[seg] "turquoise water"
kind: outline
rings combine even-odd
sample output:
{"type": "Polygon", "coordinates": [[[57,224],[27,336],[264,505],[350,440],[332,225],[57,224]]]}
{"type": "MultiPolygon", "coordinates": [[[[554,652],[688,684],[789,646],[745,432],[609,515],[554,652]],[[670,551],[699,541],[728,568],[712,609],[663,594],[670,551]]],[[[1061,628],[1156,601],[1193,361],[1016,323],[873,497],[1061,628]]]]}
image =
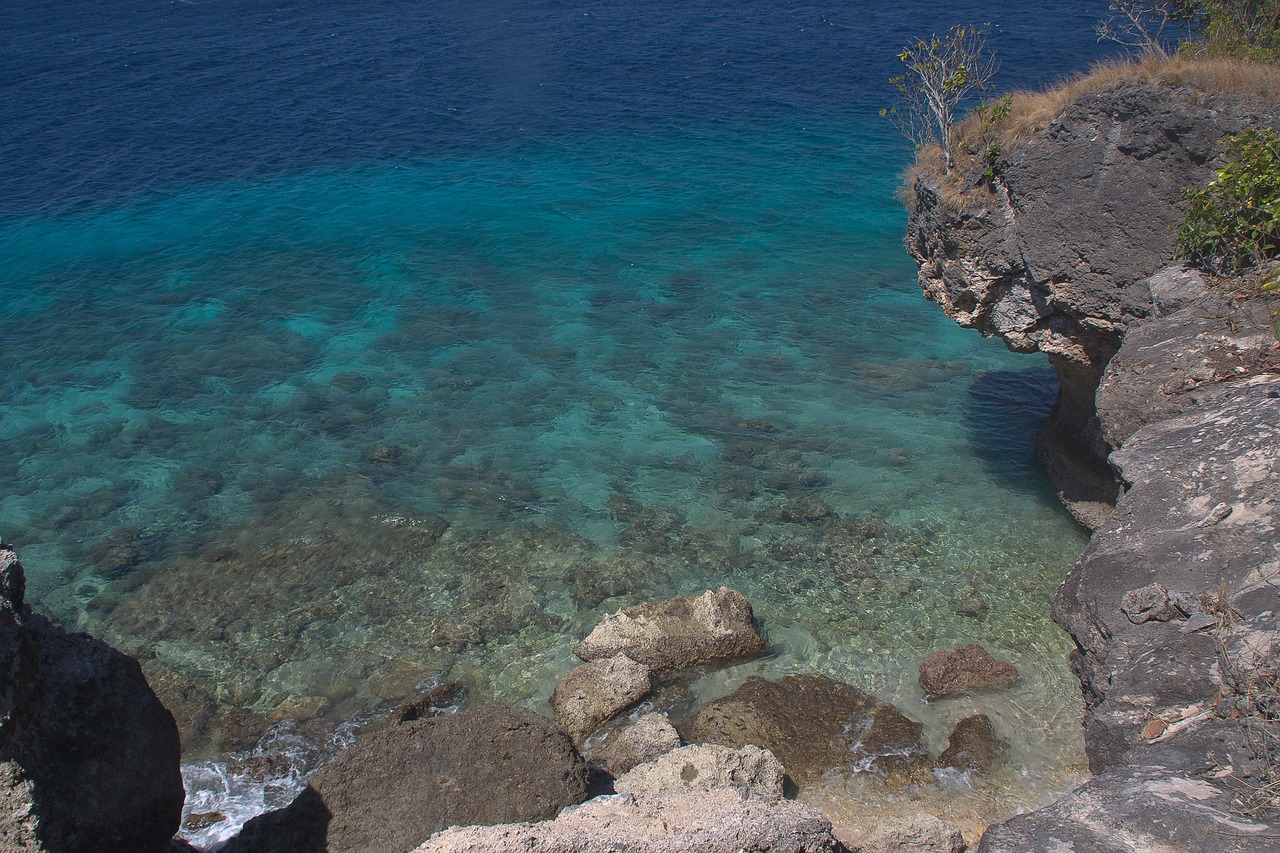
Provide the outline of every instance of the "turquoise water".
{"type": "Polygon", "coordinates": [[[1007,780],[948,793],[984,815],[1051,796],[1080,774],[1079,690],[1064,661],[1070,642],[1048,619],[1048,598],[1085,540],[1054,500],[1034,462],[1031,439],[1056,390],[1046,365],[957,329],[918,294],[913,266],[899,245],[906,215],[894,197],[902,142],[880,125],[817,119],[736,133],[682,131],[523,147],[506,155],[407,159],[252,183],[207,185],[64,216],[9,221],[0,227],[6,302],[3,307],[0,533],[21,546],[32,598],[62,620],[135,653],[179,721],[192,762],[248,747],[274,722],[291,718],[324,730],[403,700],[425,678],[463,678],[475,697],[543,707],[555,678],[573,663],[567,648],[606,612],[637,602],[728,584],[752,599],[773,655],[696,681],[695,694],[711,697],[752,672],[822,671],[879,692],[925,721],[937,747],[962,711],[985,709],[1018,742],[1007,780]],[[1023,683],[1000,697],[927,706],[914,685],[915,666],[930,650],[974,640],[1020,665],[1023,683]]]}

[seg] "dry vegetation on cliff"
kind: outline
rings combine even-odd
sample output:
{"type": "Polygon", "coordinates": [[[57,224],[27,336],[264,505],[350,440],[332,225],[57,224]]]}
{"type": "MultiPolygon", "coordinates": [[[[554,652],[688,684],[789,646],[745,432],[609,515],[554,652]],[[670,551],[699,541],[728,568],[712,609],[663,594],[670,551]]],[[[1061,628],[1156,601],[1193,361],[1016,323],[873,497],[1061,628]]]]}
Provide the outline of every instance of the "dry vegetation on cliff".
{"type": "Polygon", "coordinates": [[[954,131],[955,168],[947,176],[942,151],[938,144],[923,147],[906,176],[904,191],[908,197],[917,178],[925,175],[938,178],[944,200],[958,210],[974,202],[981,203],[988,186],[986,153],[993,142],[1004,157],[1045,129],[1073,103],[1092,94],[1121,83],[1155,84],[1209,94],[1230,95],[1272,104],[1280,101],[1280,65],[1229,58],[1190,58],[1178,56],[1153,56],[1132,60],[1114,60],[1097,64],[1089,71],[1042,91],[1021,90],[1010,93],[1007,115],[987,123],[974,111],[954,131]]]}

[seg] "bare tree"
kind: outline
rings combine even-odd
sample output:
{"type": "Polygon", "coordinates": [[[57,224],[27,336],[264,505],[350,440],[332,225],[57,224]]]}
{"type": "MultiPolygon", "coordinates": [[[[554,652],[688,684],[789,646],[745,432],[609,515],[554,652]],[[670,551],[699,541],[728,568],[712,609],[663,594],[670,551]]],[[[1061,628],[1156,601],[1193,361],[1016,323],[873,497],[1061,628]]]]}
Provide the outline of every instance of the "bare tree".
{"type": "Polygon", "coordinates": [[[953,133],[958,108],[967,99],[984,94],[999,65],[986,46],[987,26],[957,25],[944,36],[934,35],[908,45],[899,55],[907,70],[889,81],[899,92],[901,104],[882,111],[918,149],[936,141],[943,151],[946,172],[950,174],[953,164],[953,133]]]}
{"type": "Polygon", "coordinates": [[[1099,41],[1111,41],[1148,55],[1166,57],[1170,55],[1164,36],[1177,11],[1169,0],[1115,0],[1109,5],[1110,16],[1097,24],[1095,28],[1099,41]]]}

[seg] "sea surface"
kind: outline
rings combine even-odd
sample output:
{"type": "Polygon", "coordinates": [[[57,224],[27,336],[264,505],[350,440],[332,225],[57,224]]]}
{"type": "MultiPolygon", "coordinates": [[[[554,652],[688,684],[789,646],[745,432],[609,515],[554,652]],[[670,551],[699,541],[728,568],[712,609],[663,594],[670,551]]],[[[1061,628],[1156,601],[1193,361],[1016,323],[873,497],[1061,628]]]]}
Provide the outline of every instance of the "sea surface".
{"type": "Polygon", "coordinates": [[[1057,390],[1047,364],[958,329],[922,298],[901,242],[906,216],[895,194],[912,149],[880,116],[905,42],[961,22],[989,22],[1004,86],[1039,86],[1083,69],[1106,52],[1092,34],[1106,0],[820,2],[185,0],[51,3],[7,0],[0,14],[0,532],[20,548],[34,605],[137,656],[184,732],[190,840],[212,847],[252,814],[288,801],[315,765],[423,685],[461,679],[474,701],[519,702],[543,711],[554,680],[574,664],[568,648],[607,611],[726,584],[749,596],[772,650],[764,660],[700,674],[687,686],[698,701],[726,693],[749,674],[826,673],[882,695],[922,721],[935,750],[958,718],[981,709],[1012,746],[1006,767],[986,779],[952,776],[896,793],[855,773],[800,792],[848,828],[886,811],[927,809],[970,827],[1045,803],[1083,777],[1079,689],[1065,662],[1070,640],[1048,620],[1049,597],[1086,540],[1056,502],[1033,456],[1033,437],[1057,390]],[[926,653],[972,640],[1020,666],[1021,682],[1002,694],[925,703],[914,677],[926,653]]]}

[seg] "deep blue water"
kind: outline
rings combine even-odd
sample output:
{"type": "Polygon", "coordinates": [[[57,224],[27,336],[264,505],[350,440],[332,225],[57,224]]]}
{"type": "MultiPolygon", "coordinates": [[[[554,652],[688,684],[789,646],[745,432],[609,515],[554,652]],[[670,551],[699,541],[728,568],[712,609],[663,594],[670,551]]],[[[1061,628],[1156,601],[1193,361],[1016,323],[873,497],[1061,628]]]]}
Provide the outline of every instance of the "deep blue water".
{"type": "MultiPolygon", "coordinates": [[[[920,296],[900,240],[906,216],[893,195],[911,149],[879,116],[904,42],[959,22],[990,21],[1004,86],[1035,86],[1082,69],[1102,52],[1091,31],[1106,2],[813,3],[101,2],[15,2],[0,10],[0,535],[20,546],[37,605],[136,654],[184,728],[196,811],[221,808],[236,817],[287,796],[221,760],[259,738],[293,751],[402,699],[426,678],[463,678],[478,697],[540,705],[571,659],[567,649],[605,610],[727,583],[749,594],[776,653],[763,661],[706,676],[693,690],[710,697],[748,674],[819,670],[878,691],[923,720],[935,741],[968,705],[925,706],[912,680],[919,657],[943,645],[978,639],[1022,667],[1022,686],[983,708],[1017,742],[1007,778],[922,794],[996,817],[1068,787],[1079,772],[1078,693],[1046,601],[1084,540],[1054,501],[1033,459],[1031,439],[1055,392],[1047,367],[956,329],[920,296]]],[[[855,789],[823,802],[861,802],[855,789]]]]}

